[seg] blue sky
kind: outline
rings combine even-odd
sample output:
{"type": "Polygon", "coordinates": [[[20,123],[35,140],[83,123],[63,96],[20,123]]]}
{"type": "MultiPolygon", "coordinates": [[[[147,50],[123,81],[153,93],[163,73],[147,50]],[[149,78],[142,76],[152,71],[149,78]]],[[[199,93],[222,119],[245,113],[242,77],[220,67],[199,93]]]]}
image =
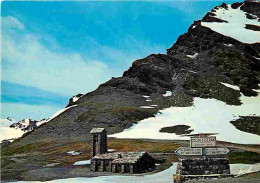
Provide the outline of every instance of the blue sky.
{"type": "Polygon", "coordinates": [[[2,86],[1,91],[2,112],[1,116],[5,118],[9,116],[18,119],[31,117],[37,119],[48,117],[57,110],[67,104],[70,97],[79,93],[86,93],[96,89],[98,85],[113,77],[121,76],[124,71],[129,68],[134,60],[145,57],[152,53],[164,53],[176,40],[178,36],[186,32],[192,22],[201,18],[214,7],[223,3],[219,1],[168,1],[148,2],[144,1],[122,2],[83,2],[19,2],[5,1],[1,5],[2,43],[1,72],[2,76],[1,81],[2,86]]]}

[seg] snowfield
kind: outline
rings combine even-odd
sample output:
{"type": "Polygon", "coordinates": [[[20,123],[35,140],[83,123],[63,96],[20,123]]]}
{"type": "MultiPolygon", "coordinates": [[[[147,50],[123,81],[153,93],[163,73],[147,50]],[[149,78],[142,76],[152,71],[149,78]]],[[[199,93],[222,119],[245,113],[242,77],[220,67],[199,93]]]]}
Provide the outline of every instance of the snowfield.
{"type": "MultiPolygon", "coordinates": [[[[149,175],[130,175],[132,176],[120,175],[103,176],[95,177],[88,177],[90,178],[82,177],[77,178],[61,179],[44,182],[46,183],[76,183],[74,182],[81,183],[123,183],[121,182],[128,183],[172,183],[173,181],[173,175],[175,174],[177,166],[177,163],[173,163],[173,165],[168,169],[164,170],[164,171],[149,175]]],[[[239,174],[241,175],[245,173],[252,172],[256,172],[260,170],[260,164],[230,164],[231,173],[235,174],[235,175],[239,174]]],[[[18,183],[42,183],[39,181],[18,181],[18,183]]]]}
{"type": "Polygon", "coordinates": [[[253,43],[260,42],[260,32],[251,30],[245,28],[247,23],[248,24],[254,25],[256,26],[260,26],[260,21],[259,23],[257,19],[247,19],[246,16],[246,12],[240,10],[240,7],[236,9],[231,8],[231,5],[228,5],[228,10],[225,10],[227,9],[221,7],[216,10],[216,12],[212,12],[217,16],[213,16],[222,20],[228,21],[227,23],[211,22],[201,22],[201,26],[207,27],[214,31],[226,36],[233,38],[241,42],[246,43],[253,43]]]}
{"type": "MultiPolygon", "coordinates": [[[[152,117],[142,120],[136,124],[120,133],[110,135],[110,137],[122,138],[145,139],[157,139],[180,140],[187,140],[190,138],[168,133],[163,133],[159,132],[160,128],[178,125],[188,125],[192,127],[189,129],[194,129],[193,133],[220,133],[217,136],[217,140],[226,141],[235,143],[248,144],[260,144],[260,137],[257,135],[244,132],[237,129],[229,122],[239,118],[240,115],[243,116],[253,115],[260,116],[260,94],[256,97],[246,97],[242,93],[240,99],[243,105],[237,106],[228,105],[221,101],[214,99],[210,99],[194,98],[193,106],[187,107],[172,107],[161,110],[157,113],[155,117],[152,117]]],[[[239,89],[238,87],[233,85],[225,84],[228,87],[235,89],[239,89]]],[[[259,92],[260,90],[255,90],[259,92]]]]}

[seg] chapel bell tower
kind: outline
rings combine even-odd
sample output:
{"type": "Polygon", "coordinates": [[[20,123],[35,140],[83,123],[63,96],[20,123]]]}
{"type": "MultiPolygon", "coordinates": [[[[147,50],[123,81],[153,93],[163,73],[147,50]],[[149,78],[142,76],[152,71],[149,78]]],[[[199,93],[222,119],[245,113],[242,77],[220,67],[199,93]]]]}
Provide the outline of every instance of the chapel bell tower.
{"type": "Polygon", "coordinates": [[[91,153],[92,157],[93,157],[99,154],[103,154],[107,153],[107,133],[105,129],[103,128],[93,128],[90,133],[92,134],[92,155],[91,153]]]}

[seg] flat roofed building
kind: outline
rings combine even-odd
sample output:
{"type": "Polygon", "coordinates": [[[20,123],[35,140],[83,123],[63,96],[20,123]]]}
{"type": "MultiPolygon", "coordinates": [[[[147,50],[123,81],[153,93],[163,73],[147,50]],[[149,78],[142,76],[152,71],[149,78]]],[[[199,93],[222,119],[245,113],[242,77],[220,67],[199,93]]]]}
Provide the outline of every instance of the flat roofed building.
{"type": "Polygon", "coordinates": [[[155,167],[155,159],[146,152],[117,152],[107,153],[107,142],[106,132],[105,129],[97,128],[99,129],[92,129],[91,134],[93,134],[92,139],[93,146],[92,149],[93,149],[91,161],[91,171],[102,172],[125,173],[138,173],[147,172],[153,170],[155,167]],[[106,147],[99,147],[101,146],[106,146],[106,147]]]}

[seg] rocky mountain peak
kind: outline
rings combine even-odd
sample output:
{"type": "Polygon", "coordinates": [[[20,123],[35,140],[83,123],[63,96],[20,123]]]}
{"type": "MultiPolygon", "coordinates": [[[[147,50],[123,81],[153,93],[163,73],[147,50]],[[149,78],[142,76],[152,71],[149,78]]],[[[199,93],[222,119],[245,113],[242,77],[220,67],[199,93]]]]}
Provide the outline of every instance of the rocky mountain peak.
{"type": "Polygon", "coordinates": [[[39,126],[47,121],[46,119],[43,119],[39,121],[30,119],[24,119],[20,121],[14,123],[9,126],[11,128],[19,129],[23,131],[24,132],[29,132],[34,130],[39,126]]]}
{"type": "Polygon", "coordinates": [[[153,116],[161,109],[173,106],[183,107],[192,105],[193,97],[208,98],[213,98],[223,102],[229,105],[241,105],[240,98],[241,94],[248,96],[256,96],[257,92],[253,89],[259,89],[260,77],[260,36],[258,37],[260,31],[256,28],[259,26],[259,2],[247,1],[243,3],[236,3],[229,5],[224,3],[214,8],[203,17],[202,20],[195,21],[189,28],[187,32],[179,37],[172,47],[167,50],[167,54],[151,54],[145,58],[134,61],[131,67],[123,73],[122,77],[114,78],[100,85],[96,90],[86,94],[78,94],[70,99],[66,109],[53,118],[47,123],[23,138],[19,143],[24,144],[29,143],[33,140],[38,141],[49,139],[58,141],[62,139],[79,140],[85,140],[90,138],[89,131],[94,127],[99,127],[106,128],[109,134],[120,132],[125,129],[130,127],[138,121],[153,116]],[[240,90],[235,90],[224,85],[220,82],[237,85],[240,90]],[[168,90],[173,94],[167,97],[163,96],[168,90]],[[220,28],[225,26],[225,30],[220,28]]]}

